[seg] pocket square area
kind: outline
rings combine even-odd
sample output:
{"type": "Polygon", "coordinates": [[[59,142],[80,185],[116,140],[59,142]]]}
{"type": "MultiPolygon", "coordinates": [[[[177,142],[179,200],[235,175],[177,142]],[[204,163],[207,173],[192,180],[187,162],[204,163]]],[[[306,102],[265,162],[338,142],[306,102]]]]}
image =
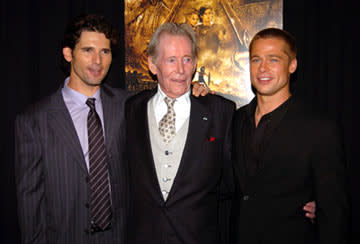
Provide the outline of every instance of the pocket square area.
{"type": "Polygon", "coordinates": [[[212,142],[216,140],[216,138],[214,137],[209,137],[207,140],[207,141],[212,142]]]}

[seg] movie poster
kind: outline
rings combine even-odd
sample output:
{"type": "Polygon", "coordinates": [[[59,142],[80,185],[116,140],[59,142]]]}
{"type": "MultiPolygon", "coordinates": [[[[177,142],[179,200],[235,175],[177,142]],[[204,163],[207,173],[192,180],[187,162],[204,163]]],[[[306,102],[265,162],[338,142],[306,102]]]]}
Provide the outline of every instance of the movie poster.
{"type": "Polygon", "coordinates": [[[179,23],[185,22],[192,26],[197,36],[199,49],[197,66],[197,70],[194,79],[205,83],[218,94],[234,101],[238,107],[245,105],[253,98],[249,76],[249,64],[248,45],[254,34],[265,27],[275,27],[282,28],[282,16],[283,0],[269,0],[265,1],[253,0],[125,0],[125,31],[126,59],[125,63],[126,75],[126,86],[128,90],[137,91],[154,88],[157,84],[148,71],[146,50],[149,40],[157,27],[167,21],[179,23]]]}

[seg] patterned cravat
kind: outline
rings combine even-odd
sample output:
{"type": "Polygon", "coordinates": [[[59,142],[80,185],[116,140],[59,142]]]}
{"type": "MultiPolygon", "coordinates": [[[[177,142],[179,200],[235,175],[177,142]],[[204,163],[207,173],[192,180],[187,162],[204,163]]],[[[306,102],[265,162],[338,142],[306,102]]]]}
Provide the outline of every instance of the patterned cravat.
{"type": "Polygon", "coordinates": [[[85,102],[90,108],[87,120],[89,148],[89,168],[90,182],[91,194],[90,209],[92,222],[98,227],[103,230],[109,226],[111,221],[111,205],[109,183],[108,167],[106,160],[106,151],[102,127],[100,119],[95,109],[95,98],[90,98],[85,102]]]}
{"type": "Polygon", "coordinates": [[[159,124],[159,131],[162,137],[163,137],[163,141],[167,144],[174,138],[175,134],[175,120],[176,118],[174,109],[174,105],[175,99],[170,99],[172,98],[165,97],[164,100],[167,105],[168,110],[167,111],[167,112],[164,116],[160,121],[159,124]]]}

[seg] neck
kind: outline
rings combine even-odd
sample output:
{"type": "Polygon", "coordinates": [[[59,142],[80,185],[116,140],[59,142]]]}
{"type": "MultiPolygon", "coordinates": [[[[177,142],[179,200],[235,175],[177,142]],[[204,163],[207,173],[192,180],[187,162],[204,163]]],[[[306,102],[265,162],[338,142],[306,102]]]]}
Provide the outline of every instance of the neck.
{"type": "Polygon", "coordinates": [[[278,97],[268,96],[264,96],[257,94],[257,106],[255,112],[255,120],[256,126],[257,126],[263,115],[267,114],[273,111],[277,108],[287,100],[288,100],[291,95],[292,94],[288,93],[278,97]]]}
{"type": "Polygon", "coordinates": [[[91,97],[95,94],[95,92],[101,87],[97,85],[96,86],[82,85],[77,84],[79,83],[71,82],[71,77],[68,84],[68,88],[69,87],[74,90],[86,96],[91,97]]]}

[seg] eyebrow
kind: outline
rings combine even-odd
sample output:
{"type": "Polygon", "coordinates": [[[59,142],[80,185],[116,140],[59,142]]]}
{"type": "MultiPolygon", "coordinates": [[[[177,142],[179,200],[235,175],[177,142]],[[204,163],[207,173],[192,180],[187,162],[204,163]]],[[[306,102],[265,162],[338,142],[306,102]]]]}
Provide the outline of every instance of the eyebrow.
{"type": "Polygon", "coordinates": [[[273,57],[278,58],[282,58],[282,56],[273,54],[271,55],[267,55],[271,58],[275,58],[273,57]]]}
{"type": "MultiPolygon", "coordinates": [[[[91,46],[84,46],[82,47],[79,48],[83,50],[86,49],[95,49],[95,47],[91,46]]],[[[104,50],[111,51],[111,48],[103,48],[100,50],[104,50]]]]}
{"type": "MultiPolygon", "coordinates": [[[[282,58],[282,56],[274,54],[269,54],[271,55],[266,55],[266,57],[267,57],[274,58],[272,57],[278,58],[282,58]]],[[[255,55],[251,55],[250,58],[250,59],[255,58],[257,58],[261,56],[257,54],[253,54],[255,55]]],[[[285,55],[287,56],[286,52],[285,55]]]]}
{"type": "MultiPolygon", "coordinates": [[[[194,59],[194,56],[192,55],[185,55],[179,58],[186,58],[190,57],[190,58],[194,59]]],[[[177,56],[169,56],[166,58],[175,58],[176,60],[177,56]]]]}

